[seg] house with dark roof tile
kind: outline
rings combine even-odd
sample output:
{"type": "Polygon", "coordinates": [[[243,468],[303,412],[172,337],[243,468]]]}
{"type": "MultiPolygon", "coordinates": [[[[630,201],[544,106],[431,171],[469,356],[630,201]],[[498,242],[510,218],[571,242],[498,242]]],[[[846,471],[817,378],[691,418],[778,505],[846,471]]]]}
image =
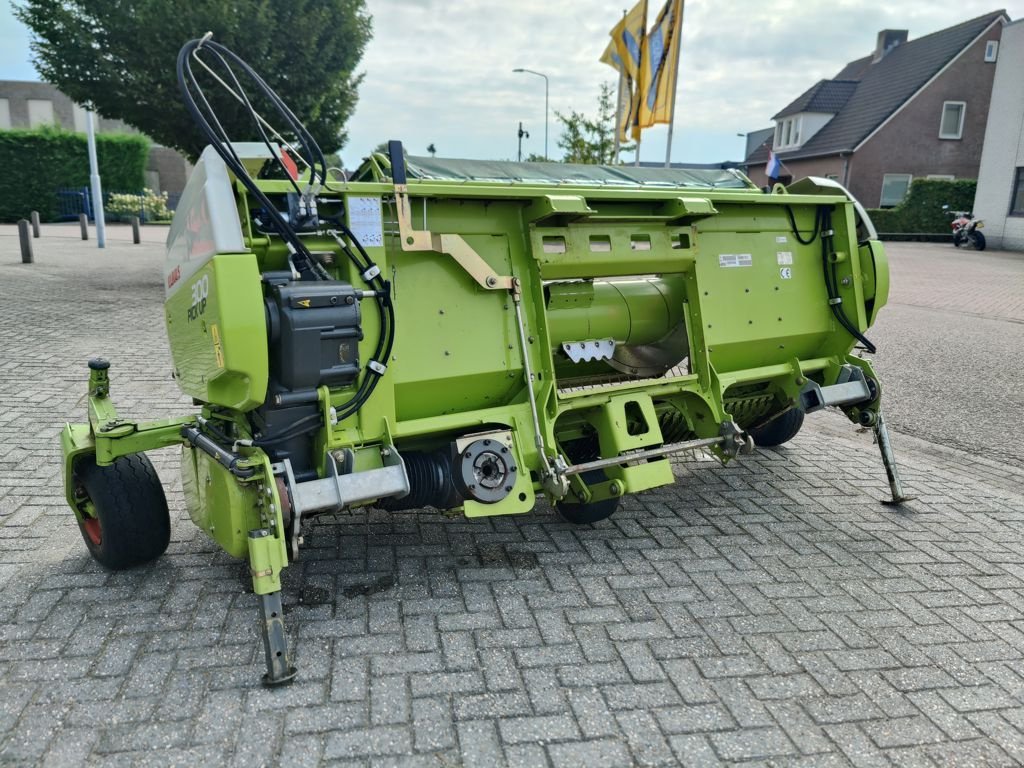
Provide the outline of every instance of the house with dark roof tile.
{"type": "Polygon", "coordinates": [[[977,178],[1002,27],[1010,20],[1004,11],[999,10],[910,41],[907,30],[883,30],[878,34],[874,53],[847,63],[834,78],[817,82],[773,117],[774,127],[758,145],[749,149],[744,163],[750,178],[761,186],[770,183],[764,172],[772,150],[783,164],[780,180],[784,183],[811,175],[837,179],[867,207],[889,207],[901,201],[914,178],[977,178]]]}

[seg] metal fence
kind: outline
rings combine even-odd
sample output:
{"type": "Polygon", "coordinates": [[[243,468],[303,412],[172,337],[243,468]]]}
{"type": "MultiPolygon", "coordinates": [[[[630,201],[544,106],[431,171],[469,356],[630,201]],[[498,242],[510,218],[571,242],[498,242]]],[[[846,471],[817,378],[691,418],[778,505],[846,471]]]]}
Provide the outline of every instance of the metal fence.
{"type": "MultiPolygon", "coordinates": [[[[140,192],[103,191],[105,216],[107,220],[127,219],[137,215],[143,223],[162,220],[150,198],[140,192]]],[[[62,221],[77,220],[81,213],[85,213],[91,222],[95,220],[91,191],[89,187],[59,188],[56,193],[57,203],[57,218],[62,221]]],[[[173,213],[180,198],[180,194],[168,194],[165,201],[167,212],[173,213]]]]}
{"type": "Polygon", "coordinates": [[[90,220],[94,220],[90,190],[87,186],[82,188],[63,188],[58,190],[56,194],[57,200],[57,218],[62,221],[77,220],[82,212],[86,213],[90,220]]]}

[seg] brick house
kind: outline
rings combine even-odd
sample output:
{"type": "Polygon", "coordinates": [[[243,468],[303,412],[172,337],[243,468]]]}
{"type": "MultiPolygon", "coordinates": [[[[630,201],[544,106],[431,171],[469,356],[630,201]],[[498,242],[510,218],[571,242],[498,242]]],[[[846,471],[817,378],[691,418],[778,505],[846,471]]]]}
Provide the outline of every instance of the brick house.
{"type": "Polygon", "coordinates": [[[914,178],[977,178],[1002,27],[1010,19],[1002,9],[910,41],[906,30],[879,31],[874,52],[849,63],[832,79],[819,81],[774,116],[774,130],[744,161],[749,177],[760,186],[769,183],[764,171],[772,148],[783,164],[783,183],[814,174],[839,180],[867,207],[889,207],[901,201],[914,178]]]}
{"type": "MultiPolygon", "coordinates": [[[[86,110],[74,102],[53,84],[33,81],[0,81],[0,130],[35,128],[44,125],[55,125],[69,131],[86,132],[86,110]]],[[[146,172],[146,186],[156,191],[176,195],[182,192],[192,167],[184,156],[172,149],[153,143],[150,148],[146,172]]],[[[96,116],[94,122],[97,133],[139,133],[135,129],[119,120],[96,116]]]]}

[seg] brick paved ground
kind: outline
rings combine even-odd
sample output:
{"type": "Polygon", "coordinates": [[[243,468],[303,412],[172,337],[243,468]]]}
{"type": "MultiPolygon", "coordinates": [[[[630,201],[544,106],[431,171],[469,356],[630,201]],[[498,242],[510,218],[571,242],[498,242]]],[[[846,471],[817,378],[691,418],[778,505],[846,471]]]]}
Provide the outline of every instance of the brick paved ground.
{"type": "Polygon", "coordinates": [[[793,444],[722,468],[706,459],[679,463],[677,485],[629,499],[617,516],[595,527],[572,528],[545,507],[528,516],[468,521],[436,514],[359,512],[322,520],[311,529],[302,561],[287,571],[287,617],[302,675],[288,689],[261,689],[262,658],[244,567],[216,551],[188,521],[181,502],[174,452],[156,454],[174,518],[169,554],[148,568],[107,574],[90,560],[61,497],[56,439],[63,418],[82,419],[86,357],[101,353],[113,358],[114,397],[127,414],[145,418],[174,413],[188,405],[171,380],[160,311],[159,248],[116,246],[101,254],[70,239],[47,241],[36,266],[21,267],[13,238],[0,234],[0,595],[0,762],[14,764],[260,765],[568,766],[764,764],[769,765],[1018,765],[1024,762],[1024,471],[897,434],[908,486],[921,498],[905,511],[880,506],[886,485],[871,441],[834,416],[816,416],[793,444]]]}

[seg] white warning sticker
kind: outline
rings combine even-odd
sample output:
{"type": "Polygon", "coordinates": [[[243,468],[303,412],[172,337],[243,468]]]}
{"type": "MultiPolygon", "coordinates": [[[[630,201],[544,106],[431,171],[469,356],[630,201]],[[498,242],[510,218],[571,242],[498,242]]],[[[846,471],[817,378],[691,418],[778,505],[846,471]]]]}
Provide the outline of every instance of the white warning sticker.
{"type": "Polygon", "coordinates": [[[778,244],[784,244],[788,242],[788,240],[786,236],[776,236],[774,241],[778,244]]]}
{"type": "Polygon", "coordinates": [[[380,198],[374,197],[361,197],[351,196],[346,199],[349,221],[349,228],[363,247],[378,247],[384,245],[382,226],[382,215],[380,198]]]}
{"type": "Polygon", "coordinates": [[[779,270],[780,272],[780,277],[787,280],[792,278],[792,269],[788,267],[784,267],[779,270]]]}
{"type": "Polygon", "coordinates": [[[741,254],[720,254],[719,259],[720,267],[752,267],[752,254],[747,253],[741,254]]]}
{"type": "Polygon", "coordinates": [[[780,265],[789,265],[793,264],[793,257],[792,252],[786,251],[777,251],[777,263],[780,265]]]}

